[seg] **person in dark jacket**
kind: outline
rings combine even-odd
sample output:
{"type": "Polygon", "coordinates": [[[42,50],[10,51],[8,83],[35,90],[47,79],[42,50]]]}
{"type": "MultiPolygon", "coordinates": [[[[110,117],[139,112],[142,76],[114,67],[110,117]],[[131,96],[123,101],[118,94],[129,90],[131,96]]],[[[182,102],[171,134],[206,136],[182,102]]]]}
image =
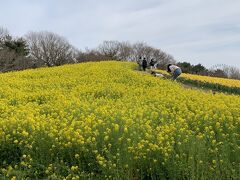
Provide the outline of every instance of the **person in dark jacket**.
{"type": "Polygon", "coordinates": [[[147,62],[146,58],[143,58],[142,65],[143,70],[145,71],[147,67],[147,62]]]}

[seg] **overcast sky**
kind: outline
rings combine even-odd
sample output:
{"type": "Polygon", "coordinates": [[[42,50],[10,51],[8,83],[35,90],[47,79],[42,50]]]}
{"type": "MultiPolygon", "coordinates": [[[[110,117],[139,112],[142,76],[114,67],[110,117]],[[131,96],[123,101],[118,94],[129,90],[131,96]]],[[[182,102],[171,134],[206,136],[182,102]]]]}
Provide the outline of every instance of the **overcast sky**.
{"type": "Polygon", "coordinates": [[[104,40],[111,40],[128,41],[132,43],[142,41],[161,49],[174,56],[177,61],[187,61],[194,64],[201,63],[206,66],[210,67],[215,64],[225,64],[234,65],[240,68],[240,0],[7,0],[0,0],[1,7],[0,14],[0,26],[7,28],[14,36],[22,36],[31,31],[36,31],[45,30],[54,32],[65,37],[75,46],[80,49],[91,48],[95,48],[104,40]]]}

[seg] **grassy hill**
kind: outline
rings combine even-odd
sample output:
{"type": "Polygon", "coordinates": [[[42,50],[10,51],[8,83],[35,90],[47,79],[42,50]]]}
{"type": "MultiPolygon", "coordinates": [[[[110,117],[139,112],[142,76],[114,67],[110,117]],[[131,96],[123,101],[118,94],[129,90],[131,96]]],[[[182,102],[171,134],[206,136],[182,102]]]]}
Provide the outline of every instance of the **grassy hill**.
{"type": "Polygon", "coordinates": [[[135,63],[119,62],[94,62],[50,68],[46,68],[9,73],[0,75],[0,163],[1,169],[0,178],[16,178],[83,179],[201,179],[238,179],[240,171],[240,96],[234,95],[228,95],[220,93],[215,95],[199,90],[186,89],[179,83],[154,77],[148,74],[137,71],[135,63]]]}

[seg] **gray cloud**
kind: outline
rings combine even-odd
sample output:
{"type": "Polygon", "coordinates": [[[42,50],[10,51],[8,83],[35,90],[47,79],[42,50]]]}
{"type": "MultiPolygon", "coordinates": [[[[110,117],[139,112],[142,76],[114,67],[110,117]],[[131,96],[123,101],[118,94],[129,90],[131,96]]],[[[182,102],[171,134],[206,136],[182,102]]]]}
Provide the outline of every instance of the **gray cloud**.
{"type": "Polygon", "coordinates": [[[240,67],[240,10],[240,1],[236,0],[137,0],[123,0],[119,1],[115,0],[90,0],[86,1],[80,0],[20,0],[10,0],[1,2],[0,25],[7,28],[15,35],[22,36],[31,30],[35,31],[44,30],[52,31],[64,36],[73,44],[77,47],[82,49],[86,47],[90,48],[95,47],[104,40],[115,40],[135,42],[138,41],[144,41],[154,46],[162,49],[173,55],[179,61],[185,60],[194,63],[201,63],[207,66],[222,63],[234,65],[240,67]]]}

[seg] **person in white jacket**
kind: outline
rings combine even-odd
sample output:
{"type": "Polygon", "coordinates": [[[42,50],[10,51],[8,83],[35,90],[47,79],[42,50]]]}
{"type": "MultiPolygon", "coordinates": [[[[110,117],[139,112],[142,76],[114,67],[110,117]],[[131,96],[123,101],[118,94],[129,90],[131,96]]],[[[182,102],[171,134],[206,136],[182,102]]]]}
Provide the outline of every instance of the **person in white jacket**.
{"type": "Polygon", "coordinates": [[[181,68],[177,66],[172,64],[168,64],[167,67],[167,72],[171,73],[172,75],[172,79],[174,80],[178,79],[177,78],[182,72],[181,68]]]}

